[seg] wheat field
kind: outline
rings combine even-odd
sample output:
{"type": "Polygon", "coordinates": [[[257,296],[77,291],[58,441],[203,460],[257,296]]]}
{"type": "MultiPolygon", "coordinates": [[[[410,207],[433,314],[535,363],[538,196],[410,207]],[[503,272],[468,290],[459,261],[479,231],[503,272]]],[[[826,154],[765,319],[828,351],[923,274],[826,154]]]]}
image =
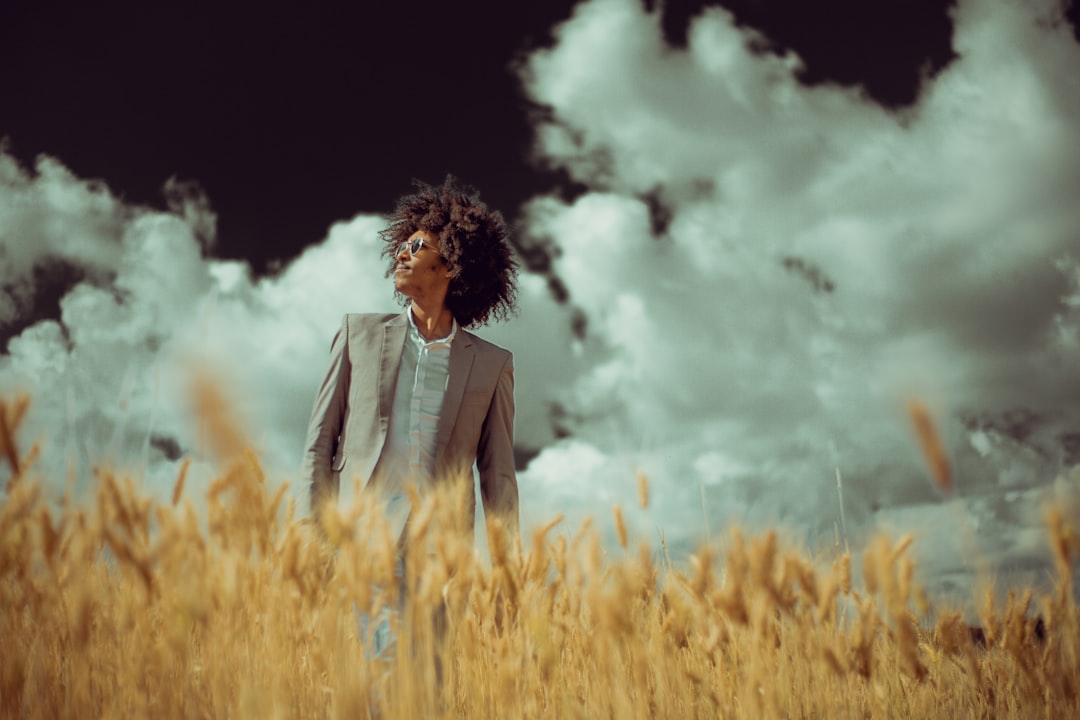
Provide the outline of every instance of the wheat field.
{"type": "MultiPolygon", "coordinates": [[[[314,520],[299,517],[281,489],[270,492],[256,456],[244,450],[224,454],[220,474],[203,497],[190,497],[182,468],[169,502],[155,502],[128,480],[100,470],[94,495],[84,502],[50,500],[33,471],[36,448],[22,453],[16,434],[27,405],[24,398],[0,406],[0,449],[11,472],[0,507],[0,715],[15,718],[416,718],[649,718],[1080,717],[1080,637],[1071,573],[1080,545],[1072,519],[1058,509],[1047,516],[1047,536],[1058,573],[1056,590],[1042,597],[1018,591],[1002,606],[980,601],[982,637],[975,637],[959,612],[931,607],[918,586],[907,539],[876,538],[859,553],[816,558],[783,545],[775,532],[748,537],[731,530],[721,552],[707,547],[687,559],[665,557],[664,548],[630,544],[619,508],[614,509],[620,547],[605,548],[589,525],[564,534],[557,519],[517,540],[496,526],[489,532],[490,560],[483,561],[440,509],[455,506],[449,494],[418,501],[408,532],[411,551],[403,583],[394,580],[395,549],[369,509],[327,510],[314,520]],[[369,639],[358,635],[357,610],[374,614],[384,607],[402,607],[391,621],[397,639],[392,657],[371,658],[369,639]],[[861,563],[861,586],[853,587],[853,563],[861,563]]],[[[648,504],[648,484],[641,478],[639,503],[648,504]]]]}

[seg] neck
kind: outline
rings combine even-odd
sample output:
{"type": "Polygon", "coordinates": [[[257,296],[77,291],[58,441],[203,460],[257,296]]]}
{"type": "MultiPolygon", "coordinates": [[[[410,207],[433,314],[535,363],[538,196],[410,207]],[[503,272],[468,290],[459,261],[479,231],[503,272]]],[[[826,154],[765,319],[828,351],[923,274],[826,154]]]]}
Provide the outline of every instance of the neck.
{"type": "Polygon", "coordinates": [[[453,317],[450,311],[441,303],[435,307],[426,307],[414,299],[411,305],[411,310],[415,324],[421,335],[427,340],[446,337],[451,332],[453,325],[453,317]]]}

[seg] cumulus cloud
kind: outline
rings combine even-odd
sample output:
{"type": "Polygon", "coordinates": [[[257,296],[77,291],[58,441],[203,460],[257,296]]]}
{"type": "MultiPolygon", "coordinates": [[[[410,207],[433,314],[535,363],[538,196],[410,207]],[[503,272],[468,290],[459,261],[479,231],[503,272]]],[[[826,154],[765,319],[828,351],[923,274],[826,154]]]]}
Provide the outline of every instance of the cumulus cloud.
{"type": "Polygon", "coordinates": [[[78,183],[66,168],[54,160],[44,157],[38,160],[34,172],[37,182],[32,182],[29,173],[7,154],[5,145],[0,143],[0,285],[0,330],[10,325],[32,305],[38,278],[59,262],[77,266],[88,276],[102,278],[110,275],[120,253],[119,230],[125,222],[125,208],[112,197],[103,185],[96,183],[78,183]]]}
{"type": "Polygon", "coordinates": [[[708,8],[691,24],[686,51],[665,47],[657,16],[631,0],[590,0],[557,30],[555,47],[535,53],[521,69],[530,97],[551,109],[537,133],[537,159],[564,170],[592,191],[571,202],[543,196],[529,206],[530,231],[559,248],[554,267],[587,320],[586,367],[562,399],[575,438],[548,448],[530,469],[525,484],[534,505],[549,511],[554,486],[606,485],[594,494],[633,497],[634,473],[574,472],[581,461],[591,469],[634,463],[648,467],[666,502],[644,518],[690,545],[703,538],[705,522],[780,523],[797,529],[812,546],[833,542],[838,510],[835,473],[841,471],[849,530],[858,535],[905,522],[915,532],[931,575],[963,566],[963,548],[947,540],[955,524],[922,510],[942,502],[923,466],[902,408],[912,395],[929,404],[950,451],[959,494],[987,553],[1005,563],[1013,546],[1028,548],[1048,483],[1080,459],[1080,351],[1077,344],[1077,263],[1080,258],[1080,209],[1073,200],[1080,181],[1080,99],[1074,88],[1080,50],[1053,3],[959,2],[954,43],[959,59],[924,87],[917,107],[895,115],[850,89],[802,86],[793,78],[801,60],[751,52],[751,34],[721,8],[708,8]]]}

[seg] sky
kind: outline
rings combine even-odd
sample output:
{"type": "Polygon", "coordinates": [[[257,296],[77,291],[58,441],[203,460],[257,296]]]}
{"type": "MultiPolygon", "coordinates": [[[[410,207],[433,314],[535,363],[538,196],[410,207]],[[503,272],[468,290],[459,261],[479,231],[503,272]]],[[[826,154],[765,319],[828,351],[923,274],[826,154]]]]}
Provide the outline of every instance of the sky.
{"type": "Polygon", "coordinates": [[[1080,54],[1073,16],[1052,0],[959,0],[955,3],[821,4],[732,2],[722,5],[589,0],[529,10],[494,5],[454,11],[299,9],[225,15],[212,9],[4,7],[0,34],[0,256],[0,391],[34,396],[23,439],[42,441],[41,475],[86,485],[92,466],[117,467],[165,498],[185,457],[192,459],[192,493],[217,471],[190,399],[201,376],[215,378],[273,482],[289,482],[293,497],[308,414],[341,313],[395,309],[376,244],[381,217],[414,176],[431,183],[452,170],[508,217],[524,262],[519,317],[479,333],[515,352],[522,515],[527,527],[563,512],[569,529],[590,515],[610,538],[612,505],[622,506],[633,534],[684,554],[731,526],[776,527],[814,551],[911,531],[923,582],[937,595],[964,597],[984,570],[1003,584],[1045,583],[1049,560],[1041,515],[1049,504],[1072,508],[1080,477],[1080,249],[1080,54]],[[913,398],[928,407],[954,469],[951,494],[931,481],[905,411],[913,398]],[[638,474],[650,480],[649,508],[636,507],[638,474]]]}

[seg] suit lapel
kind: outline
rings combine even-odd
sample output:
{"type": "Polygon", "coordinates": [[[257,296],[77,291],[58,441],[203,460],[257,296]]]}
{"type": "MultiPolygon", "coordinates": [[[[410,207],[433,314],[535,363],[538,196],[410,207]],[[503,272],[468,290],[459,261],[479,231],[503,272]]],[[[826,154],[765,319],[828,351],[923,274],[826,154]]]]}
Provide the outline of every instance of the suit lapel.
{"type": "Polygon", "coordinates": [[[460,328],[451,345],[448,381],[440,416],[435,457],[437,465],[447,445],[455,424],[475,355],[472,337],[460,328]]]}
{"type": "MultiPolygon", "coordinates": [[[[406,336],[408,320],[403,312],[385,324],[384,329],[378,378],[380,427],[384,437],[387,430],[393,399],[397,376],[400,365],[404,341],[406,336]]],[[[411,312],[408,308],[404,312],[411,312]]]]}

